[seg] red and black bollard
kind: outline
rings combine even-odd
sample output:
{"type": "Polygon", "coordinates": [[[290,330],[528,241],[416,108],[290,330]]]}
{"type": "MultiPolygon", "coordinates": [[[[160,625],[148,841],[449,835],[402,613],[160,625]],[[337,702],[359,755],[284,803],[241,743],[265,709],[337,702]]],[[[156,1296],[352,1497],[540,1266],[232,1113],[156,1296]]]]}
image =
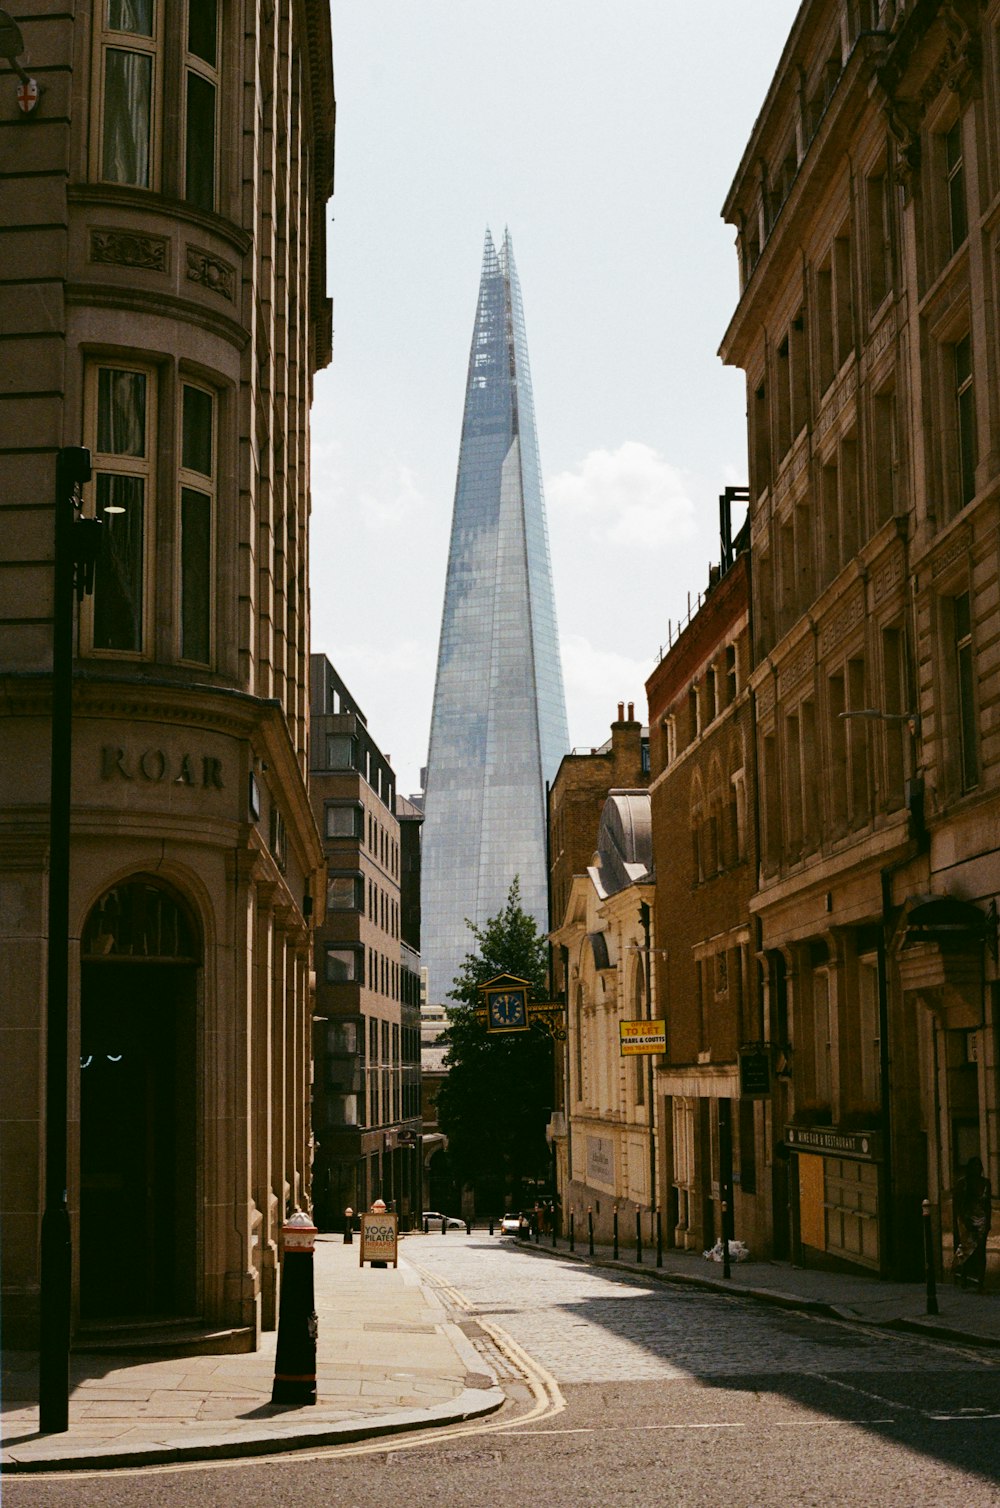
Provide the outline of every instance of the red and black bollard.
{"type": "Polygon", "coordinates": [[[279,1314],[272,1404],[300,1406],[316,1404],[316,1349],[318,1324],[314,1304],[314,1276],[313,1263],[316,1228],[304,1211],[296,1210],[282,1228],[283,1251],[279,1314]]]}

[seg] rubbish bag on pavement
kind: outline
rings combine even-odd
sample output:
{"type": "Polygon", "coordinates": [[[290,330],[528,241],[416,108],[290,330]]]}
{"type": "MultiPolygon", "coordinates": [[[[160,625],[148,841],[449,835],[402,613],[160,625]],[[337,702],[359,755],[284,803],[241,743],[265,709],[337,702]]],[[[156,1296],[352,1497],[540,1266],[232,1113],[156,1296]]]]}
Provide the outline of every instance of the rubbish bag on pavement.
{"type": "MultiPolygon", "coordinates": [[[[731,1239],[729,1243],[729,1251],[730,1261],[742,1262],[749,1259],[750,1255],[749,1249],[742,1241],[731,1239]]],[[[724,1259],[723,1243],[720,1237],[711,1249],[703,1251],[704,1259],[721,1263],[724,1259]]]]}

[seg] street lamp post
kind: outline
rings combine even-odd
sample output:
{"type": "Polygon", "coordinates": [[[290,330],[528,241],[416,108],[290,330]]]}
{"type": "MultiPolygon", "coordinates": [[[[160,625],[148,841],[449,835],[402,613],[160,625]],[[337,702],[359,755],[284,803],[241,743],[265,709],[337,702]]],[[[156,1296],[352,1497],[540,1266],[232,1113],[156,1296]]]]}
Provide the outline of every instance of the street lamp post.
{"type": "Polygon", "coordinates": [[[69,917],[69,859],[70,837],[73,627],[74,603],[92,590],[100,524],[96,519],[82,520],[80,489],[91,476],[90,451],[72,446],[58,451],[55,496],[49,872],[48,877],[48,928],[45,1138],[45,1202],[41,1231],[40,1296],[40,1430],[46,1434],[68,1430],[70,1315],[71,1305],[72,1251],[67,1196],[69,917]]]}

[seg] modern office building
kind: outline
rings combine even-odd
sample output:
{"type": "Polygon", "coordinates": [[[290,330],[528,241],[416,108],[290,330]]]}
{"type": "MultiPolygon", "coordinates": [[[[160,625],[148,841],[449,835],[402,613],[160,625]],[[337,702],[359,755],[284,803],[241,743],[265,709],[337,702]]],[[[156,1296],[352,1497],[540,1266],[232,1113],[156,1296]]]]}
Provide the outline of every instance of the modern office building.
{"type": "Polygon", "coordinates": [[[524,908],[546,929],[545,788],[569,746],[540,469],[521,295],[508,232],[498,253],[487,231],[468,375],[427,768],[422,882],[422,955],[428,968],[430,1000],[443,1002],[473,940],[464,919],[481,924],[502,908],[512,879],[519,875],[524,908]]]}
{"type": "Polygon", "coordinates": [[[379,1196],[398,1212],[404,1229],[421,1205],[419,943],[410,897],[419,868],[420,813],[396,793],[395,774],[370,733],[364,713],[325,655],[311,655],[312,694],[311,789],[315,817],[323,835],[327,869],[326,904],[316,928],[316,1020],[314,1038],[313,1126],[316,1143],[313,1185],[316,1223],[323,1229],[340,1228],[345,1208],[365,1209],[379,1196]]]}
{"type": "Polygon", "coordinates": [[[43,1203],[62,1206],[72,1234],[73,1330],[185,1320],[223,1346],[250,1348],[277,1317],[280,1228],[290,1209],[310,1205],[311,905],[324,860],[307,795],[309,420],[313,373],[331,358],[331,306],[326,291],[324,210],[332,188],[334,107],[329,8],[323,1],[108,0],[108,4],[22,8],[23,62],[41,86],[35,110],[19,115],[13,72],[3,69],[0,147],[6,210],[0,225],[3,302],[0,401],[0,641],[0,1142],[4,1345],[37,1342],[43,1203]],[[54,561],[57,459],[61,447],[89,448],[94,476],[83,488],[83,513],[101,520],[93,593],[80,602],[72,681],[72,815],[68,834],[50,828],[54,610],[64,605],[54,561]],[[68,945],[67,1018],[63,1053],[46,1030],[48,946],[68,945]],[[68,925],[50,937],[48,899],[56,849],[69,836],[68,925]],[[67,1138],[46,1109],[46,1084],[65,1074],[67,1138]],[[44,1176],[66,1146],[65,1177],[44,1176]]]}

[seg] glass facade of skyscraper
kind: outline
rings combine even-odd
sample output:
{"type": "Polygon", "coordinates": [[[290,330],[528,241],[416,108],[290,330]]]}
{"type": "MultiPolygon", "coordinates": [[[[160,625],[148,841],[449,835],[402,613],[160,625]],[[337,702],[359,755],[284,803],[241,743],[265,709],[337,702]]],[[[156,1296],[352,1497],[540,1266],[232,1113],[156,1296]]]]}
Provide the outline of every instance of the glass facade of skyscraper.
{"type": "Polygon", "coordinates": [[[474,941],[464,919],[480,925],[502,908],[512,879],[519,875],[523,907],[546,927],[545,790],[569,744],[523,310],[509,232],[498,253],[488,232],[470,357],[428,757],[422,868],[422,960],[428,968],[429,999],[442,1002],[474,941]]]}

